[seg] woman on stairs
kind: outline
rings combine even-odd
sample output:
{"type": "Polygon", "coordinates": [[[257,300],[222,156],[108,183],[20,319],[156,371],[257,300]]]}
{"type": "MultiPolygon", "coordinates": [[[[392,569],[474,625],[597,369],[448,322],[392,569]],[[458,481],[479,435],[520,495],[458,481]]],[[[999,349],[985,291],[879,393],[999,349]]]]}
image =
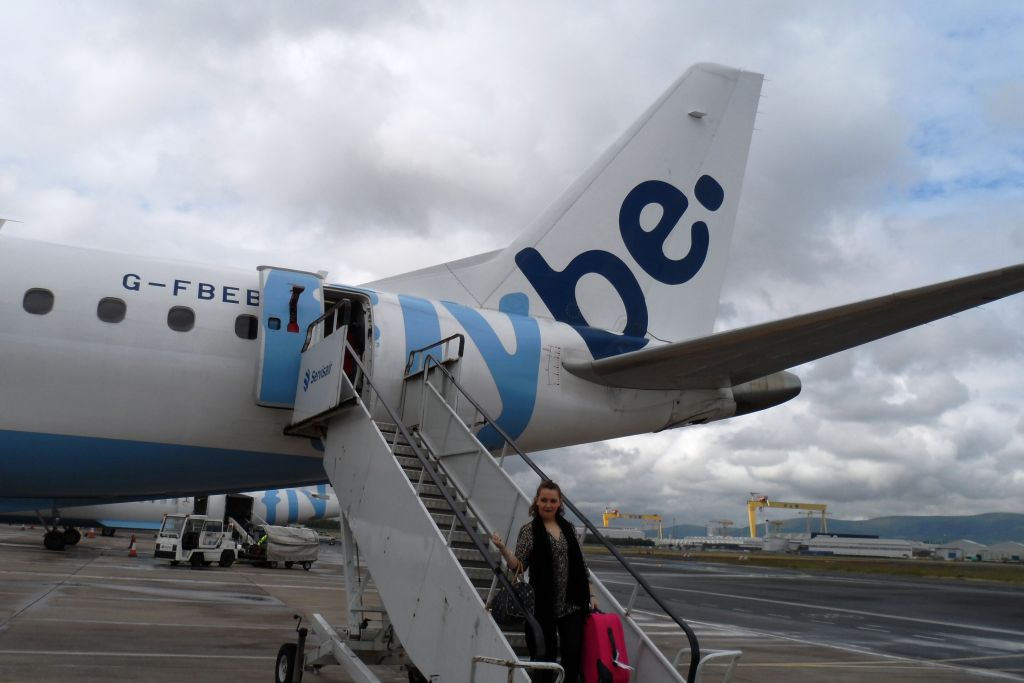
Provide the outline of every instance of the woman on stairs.
{"type": "MultiPolygon", "coordinates": [[[[597,609],[588,578],[588,571],[573,527],[564,517],[560,487],[551,480],[541,481],[529,511],[533,519],[520,529],[514,554],[510,551],[498,534],[492,534],[492,541],[502,554],[511,570],[517,573],[529,570],[529,583],[534,588],[535,600],[534,615],[543,631],[546,655],[539,661],[555,661],[558,654],[566,674],[565,683],[576,683],[579,678],[583,626],[590,607],[597,609]]],[[[535,674],[534,681],[551,681],[548,671],[535,674]]],[[[527,637],[531,658],[537,661],[533,646],[533,639],[529,633],[527,637]]]]}

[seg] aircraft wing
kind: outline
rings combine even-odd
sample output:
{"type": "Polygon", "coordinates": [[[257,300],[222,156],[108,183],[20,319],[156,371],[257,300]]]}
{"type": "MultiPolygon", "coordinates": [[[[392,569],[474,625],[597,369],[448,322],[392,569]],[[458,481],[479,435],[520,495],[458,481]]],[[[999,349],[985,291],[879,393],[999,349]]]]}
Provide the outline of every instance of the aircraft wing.
{"type": "Polygon", "coordinates": [[[593,382],[611,387],[660,390],[714,388],[739,384],[817,359],[1017,293],[1024,291],[1024,265],[1018,265],[785,319],[592,361],[566,361],[563,366],[573,374],[593,382]]]}

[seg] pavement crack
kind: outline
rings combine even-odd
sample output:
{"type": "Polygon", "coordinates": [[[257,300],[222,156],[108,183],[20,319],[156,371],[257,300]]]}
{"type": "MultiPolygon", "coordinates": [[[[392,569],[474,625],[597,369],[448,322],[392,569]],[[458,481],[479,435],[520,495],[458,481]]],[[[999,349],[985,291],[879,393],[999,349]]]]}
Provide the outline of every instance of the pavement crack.
{"type": "Polygon", "coordinates": [[[47,590],[37,597],[18,609],[2,622],[0,622],[0,633],[6,631],[10,624],[27,611],[52,594],[52,593],[66,584],[77,575],[92,564],[100,555],[85,562],[71,573],[53,585],[47,590]]]}

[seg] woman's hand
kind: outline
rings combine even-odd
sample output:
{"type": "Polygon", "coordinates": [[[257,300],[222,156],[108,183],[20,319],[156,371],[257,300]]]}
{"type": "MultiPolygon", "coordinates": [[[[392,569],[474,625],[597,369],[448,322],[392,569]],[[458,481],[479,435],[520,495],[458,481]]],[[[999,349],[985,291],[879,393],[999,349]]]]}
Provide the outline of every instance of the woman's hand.
{"type": "Polygon", "coordinates": [[[590,611],[593,612],[598,611],[598,604],[597,599],[595,595],[591,594],[590,599],[590,611]]]}
{"type": "Polygon", "coordinates": [[[519,561],[507,548],[502,539],[495,531],[491,536],[491,541],[498,549],[501,555],[510,569],[517,571],[519,566],[519,561]]]}

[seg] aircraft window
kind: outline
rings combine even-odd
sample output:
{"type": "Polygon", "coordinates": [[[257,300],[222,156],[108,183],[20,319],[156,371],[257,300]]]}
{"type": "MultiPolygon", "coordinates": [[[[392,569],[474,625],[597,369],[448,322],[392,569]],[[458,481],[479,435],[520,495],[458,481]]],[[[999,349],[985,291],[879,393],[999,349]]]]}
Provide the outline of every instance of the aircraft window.
{"type": "Polygon", "coordinates": [[[241,314],[235,320],[235,332],[238,337],[244,339],[252,340],[257,338],[258,322],[256,317],[251,315],[241,314]]]}
{"type": "Polygon", "coordinates": [[[52,309],[54,301],[54,296],[52,292],[46,289],[38,288],[33,288],[26,291],[23,300],[23,307],[25,311],[32,314],[43,315],[49,313],[52,309]]]}
{"type": "Polygon", "coordinates": [[[167,320],[168,326],[173,330],[181,332],[187,332],[194,328],[195,320],[195,314],[193,310],[187,307],[179,306],[175,306],[169,309],[167,320]]]}
{"type": "Polygon", "coordinates": [[[100,300],[97,309],[97,314],[101,321],[112,323],[118,323],[124,320],[126,313],[126,303],[122,300],[117,298],[107,297],[100,300]]]}
{"type": "Polygon", "coordinates": [[[267,321],[267,327],[272,330],[281,330],[281,320],[276,317],[270,317],[267,321]]]}

